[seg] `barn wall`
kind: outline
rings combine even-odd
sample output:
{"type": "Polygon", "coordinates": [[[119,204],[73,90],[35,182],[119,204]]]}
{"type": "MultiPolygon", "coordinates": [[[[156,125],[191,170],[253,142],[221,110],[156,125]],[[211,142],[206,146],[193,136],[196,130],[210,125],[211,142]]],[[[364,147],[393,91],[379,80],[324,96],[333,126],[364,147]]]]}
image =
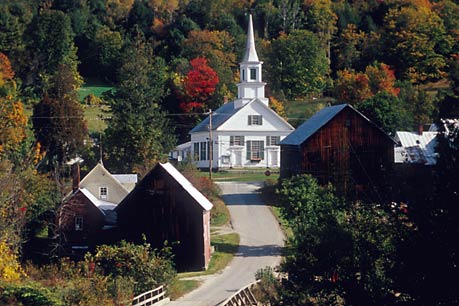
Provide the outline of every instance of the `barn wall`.
{"type": "Polygon", "coordinates": [[[321,184],[332,182],[340,193],[346,194],[350,193],[362,195],[372,193],[373,187],[381,183],[384,178],[391,170],[393,162],[393,152],[394,144],[387,135],[350,108],[347,107],[303,143],[300,145],[299,157],[293,153],[287,157],[290,161],[284,162],[294,169],[296,163],[297,173],[307,173],[316,177],[321,184]]]}
{"type": "Polygon", "coordinates": [[[141,243],[143,233],[153,247],[159,248],[163,246],[165,241],[172,245],[178,270],[183,271],[195,271],[205,269],[206,263],[203,246],[204,242],[203,208],[166,172],[162,168],[158,167],[150,173],[122,203],[118,208],[118,219],[119,229],[125,239],[141,243]]]}

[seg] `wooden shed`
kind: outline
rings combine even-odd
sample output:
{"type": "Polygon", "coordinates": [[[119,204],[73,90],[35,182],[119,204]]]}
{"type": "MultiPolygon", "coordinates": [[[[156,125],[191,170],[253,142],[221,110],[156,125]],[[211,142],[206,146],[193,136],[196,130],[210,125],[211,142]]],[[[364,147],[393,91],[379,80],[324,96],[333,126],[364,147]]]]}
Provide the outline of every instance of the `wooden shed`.
{"type": "Polygon", "coordinates": [[[134,189],[116,208],[118,216],[118,229],[124,239],[135,242],[141,242],[143,235],[154,248],[161,248],[166,240],[172,246],[178,271],[194,271],[206,269],[210,259],[210,211],[213,206],[206,197],[195,188],[184,176],[169,163],[158,163],[139,183],[134,189]]]}
{"type": "Polygon", "coordinates": [[[318,112],[300,126],[280,143],[281,147],[281,178],[286,178],[300,174],[311,174],[322,184],[332,183],[341,194],[363,198],[370,198],[374,200],[381,200],[381,186],[387,186],[387,177],[391,170],[394,159],[394,149],[395,141],[365,116],[348,104],[342,104],[324,108],[318,112]]]}

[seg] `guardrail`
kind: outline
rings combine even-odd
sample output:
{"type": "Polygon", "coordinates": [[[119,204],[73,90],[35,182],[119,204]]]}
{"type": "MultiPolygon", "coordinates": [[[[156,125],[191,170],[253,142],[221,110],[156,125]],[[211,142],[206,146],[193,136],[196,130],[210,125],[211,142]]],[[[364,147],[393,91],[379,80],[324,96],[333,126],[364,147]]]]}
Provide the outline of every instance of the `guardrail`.
{"type": "Polygon", "coordinates": [[[149,306],[156,305],[154,306],[164,305],[170,301],[169,297],[166,297],[166,291],[164,285],[163,285],[151,290],[143,293],[133,298],[132,302],[132,306],[149,306]]]}
{"type": "Polygon", "coordinates": [[[258,282],[261,282],[258,280],[244,287],[238,291],[226,300],[221,304],[218,306],[254,306],[259,305],[259,304],[255,298],[251,291],[252,288],[257,285],[258,282]]]}

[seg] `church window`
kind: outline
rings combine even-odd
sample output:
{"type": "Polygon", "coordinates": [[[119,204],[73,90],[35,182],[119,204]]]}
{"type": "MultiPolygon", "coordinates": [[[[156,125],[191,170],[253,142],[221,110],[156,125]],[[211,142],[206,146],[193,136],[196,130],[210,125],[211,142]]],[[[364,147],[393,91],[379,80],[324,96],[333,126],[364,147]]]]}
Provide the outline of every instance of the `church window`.
{"type": "Polygon", "coordinates": [[[248,125],[262,125],[263,122],[262,117],[261,115],[249,115],[248,118],[248,125]]]}
{"type": "Polygon", "coordinates": [[[244,144],[244,136],[230,136],[230,146],[243,146],[244,144]]]}
{"type": "Polygon", "coordinates": [[[250,68],[250,80],[256,80],[257,76],[256,75],[256,68],[250,68]]]}
{"type": "Polygon", "coordinates": [[[253,161],[259,161],[264,159],[264,142],[262,141],[247,141],[247,149],[246,147],[247,153],[247,159],[253,161]]]}
{"type": "Polygon", "coordinates": [[[266,139],[266,145],[269,146],[279,145],[280,140],[280,136],[267,136],[266,139]]]}

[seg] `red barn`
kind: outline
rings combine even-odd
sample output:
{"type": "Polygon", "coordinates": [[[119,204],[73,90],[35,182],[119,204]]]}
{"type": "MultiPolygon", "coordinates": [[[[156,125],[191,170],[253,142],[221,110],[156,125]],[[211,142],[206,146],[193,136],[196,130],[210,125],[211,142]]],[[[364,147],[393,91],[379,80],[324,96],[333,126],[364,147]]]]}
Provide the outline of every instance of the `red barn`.
{"type": "Polygon", "coordinates": [[[116,208],[118,219],[118,229],[124,239],[135,242],[141,242],[144,236],[151,245],[156,248],[161,248],[166,240],[172,246],[178,270],[183,271],[203,270],[207,268],[210,258],[210,211],[213,206],[211,202],[203,195],[177,170],[169,163],[158,163],[139,183],[134,189],[116,208]]]}
{"type": "Polygon", "coordinates": [[[281,178],[286,178],[299,174],[312,174],[322,185],[330,182],[343,194],[380,200],[382,196],[379,187],[387,184],[386,178],[393,165],[395,141],[365,116],[348,104],[342,104],[324,108],[318,112],[300,126],[280,143],[281,147],[281,178]]]}

